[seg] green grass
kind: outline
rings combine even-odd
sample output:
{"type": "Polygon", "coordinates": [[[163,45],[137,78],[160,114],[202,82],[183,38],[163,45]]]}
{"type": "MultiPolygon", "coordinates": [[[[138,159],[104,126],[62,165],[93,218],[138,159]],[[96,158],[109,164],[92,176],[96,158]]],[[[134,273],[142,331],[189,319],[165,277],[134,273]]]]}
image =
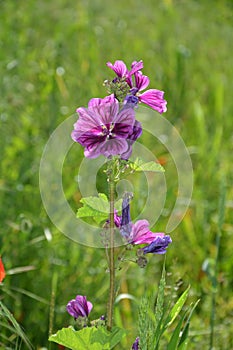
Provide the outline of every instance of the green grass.
{"type": "MultiPolygon", "coordinates": [[[[190,152],[194,170],[194,187],[191,205],[183,221],[172,233],[173,243],[167,254],[168,288],[171,297],[179,296],[186,287],[190,285],[190,302],[200,298],[200,302],[192,318],[190,331],[192,335],[189,350],[200,348],[209,349],[210,340],[213,298],[215,292],[215,316],[213,341],[215,349],[228,350],[233,347],[232,309],[233,305],[232,288],[233,283],[232,270],[233,231],[232,212],[232,186],[233,176],[232,155],[233,75],[232,54],[233,30],[232,26],[233,8],[230,1],[181,1],[163,0],[127,1],[63,1],[29,1],[0,0],[0,68],[1,84],[0,117],[1,124],[0,151],[0,251],[7,271],[17,267],[34,266],[32,270],[8,274],[1,289],[0,299],[13,314],[35,348],[48,347],[48,334],[52,324],[54,332],[71,321],[65,310],[66,302],[78,294],[87,295],[94,305],[93,318],[104,313],[108,292],[108,277],[105,273],[106,264],[103,251],[75,244],[60,233],[47,216],[41,201],[38,179],[40,159],[46,142],[55,128],[73,113],[78,106],[85,106],[90,98],[105,96],[103,81],[113,76],[111,71],[105,66],[106,62],[122,59],[129,65],[134,59],[144,59],[144,73],[150,77],[150,87],[164,90],[168,105],[168,112],[164,115],[178,130],[190,152]],[[219,233],[218,207],[222,178],[226,188],[225,217],[222,225],[220,246],[216,245],[216,237],[219,233]],[[214,262],[218,251],[218,263],[216,272],[217,290],[213,290],[213,284],[208,269],[203,272],[203,263],[214,262]],[[50,308],[52,289],[56,288],[54,316],[53,320],[50,308]],[[47,240],[44,232],[47,227],[51,231],[52,240],[47,240]],[[52,283],[57,277],[57,286],[52,283]]],[[[131,264],[121,280],[121,292],[133,294],[138,300],[148,290],[154,291],[158,284],[163,262],[159,256],[151,257],[147,269],[139,270],[131,264]]],[[[63,185],[68,200],[74,211],[79,205],[80,196],[75,179],[78,165],[83,157],[83,151],[75,144],[66,158],[63,171],[63,185]]],[[[160,144],[154,144],[146,133],[141,140],[149,145],[156,156],[164,156],[168,160],[165,166],[168,189],[165,206],[169,214],[176,196],[175,167],[165,148],[160,144]]],[[[135,339],[137,310],[136,303],[124,300],[118,303],[116,314],[117,322],[127,327],[131,333],[123,348],[127,350],[135,339]]],[[[155,229],[162,231],[166,226],[168,216],[160,217],[155,229]]],[[[138,193],[132,209],[135,216],[141,204],[138,193]]],[[[135,179],[136,184],[144,183],[143,177],[135,179]]],[[[105,188],[101,182],[97,184],[103,192],[105,188]]],[[[10,335],[1,330],[4,339],[10,335]]]]}

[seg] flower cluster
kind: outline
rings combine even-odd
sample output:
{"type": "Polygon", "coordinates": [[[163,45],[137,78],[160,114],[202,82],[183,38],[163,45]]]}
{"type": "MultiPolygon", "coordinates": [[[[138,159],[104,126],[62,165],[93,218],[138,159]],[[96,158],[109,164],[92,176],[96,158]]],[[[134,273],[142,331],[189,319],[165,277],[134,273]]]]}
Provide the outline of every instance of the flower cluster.
{"type": "Polygon", "coordinates": [[[165,112],[167,103],[163,98],[164,92],[159,90],[151,89],[141,93],[149,84],[149,78],[142,74],[143,62],[141,61],[132,63],[131,70],[128,71],[123,61],[118,60],[113,64],[109,62],[106,65],[116,73],[117,77],[110,81],[105,82],[110,95],[103,98],[92,98],[89,102],[87,108],[83,107],[78,108],[77,111],[79,118],[75,124],[71,135],[73,140],[84,146],[84,156],[90,158],[95,158],[102,155],[108,158],[117,155],[126,160],[131,156],[133,143],[142,135],[142,128],[140,122],[135,119],[135,114],[134,109],[141,101],[160,113],[165,112]]]}
{"type": "Polygon", "coordinates": [[[116,73],[117,77],[111,82],[106,82],[111,90],[116,91],[117,96],[122,94],[117,93],[118,91],[115,86],[116,84],[121,87],[120,82],[128,84],[128,89],[127,94],[124,99],[124,104],[129,104],[133,106],[137,106],[137,104],[141,102],[149,106],[160,113],[166,112],[167,108],[167,102],[164,98],[164,92],[156,89],[150,89],[142,93],[139,93],[145,89],[149,86],[150,81],[148,77],[142,73],[143,63],[142,61],[134,61],[131,66],[131,70],[127,70],[127,68],[124,62],[120,60],[116,60],[114,64],[108,61],[107,66],[110,68],[116,73]]]}

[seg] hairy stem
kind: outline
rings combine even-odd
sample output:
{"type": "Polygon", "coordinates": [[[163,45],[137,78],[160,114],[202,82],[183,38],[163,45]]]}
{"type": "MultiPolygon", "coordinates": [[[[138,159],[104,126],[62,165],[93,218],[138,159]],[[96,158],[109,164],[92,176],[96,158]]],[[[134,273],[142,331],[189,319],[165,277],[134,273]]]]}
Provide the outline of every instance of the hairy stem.
{"type": "Polygon", "coordinates": [[[114,307],[115,291],[115,270],[114,249],[114,188],[115,190],[114,177],[113,171],[111,168],[109,176],[109,190],[110,212],[110,226],[109,231],[110,235],[109,244],[109,298],[108,302],[107,319],[107,330],[111,330],[113,322],[113,311],[114,307]]]}

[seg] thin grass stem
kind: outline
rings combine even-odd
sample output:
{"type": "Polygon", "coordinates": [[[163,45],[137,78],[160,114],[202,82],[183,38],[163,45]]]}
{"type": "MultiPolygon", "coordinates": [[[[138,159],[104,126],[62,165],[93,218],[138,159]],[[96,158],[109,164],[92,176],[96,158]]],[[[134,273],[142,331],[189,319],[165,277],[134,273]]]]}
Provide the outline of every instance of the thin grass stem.
{"type": "Polygon", "coordinates": [[[107,320],[107,329],[110,330],[112,329],[113,321],[113,311],[114,307],[115,291],[115,259],[114,255],[115,251],[114,246],[114,190],[115,192],[114,174],[113,169],[110,169],[109,174],[108,182],[109,194],[110,209],[109,222],[110,220],[109,227],[109,232],[110,236],[109,243],[109,297],[108,301],[107,320]]]}

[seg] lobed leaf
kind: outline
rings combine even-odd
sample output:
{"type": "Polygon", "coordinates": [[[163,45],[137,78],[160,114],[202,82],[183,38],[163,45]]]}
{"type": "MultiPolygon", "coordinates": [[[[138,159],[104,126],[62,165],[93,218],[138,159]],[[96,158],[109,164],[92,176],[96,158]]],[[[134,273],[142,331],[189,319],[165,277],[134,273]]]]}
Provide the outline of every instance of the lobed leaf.
{"type": "Polygon", "coordinates": [[[115,326],[110,333],[105,327],[86,327],[81,330],[77,331],[70,327],[68,328],[64,328],[60,330],[55,334],[50,336],[48,340],[59,344],[67,347],[73,350],[110,350],[114,348],[121,340],[125,335],[125,331],[115,326]]]}

